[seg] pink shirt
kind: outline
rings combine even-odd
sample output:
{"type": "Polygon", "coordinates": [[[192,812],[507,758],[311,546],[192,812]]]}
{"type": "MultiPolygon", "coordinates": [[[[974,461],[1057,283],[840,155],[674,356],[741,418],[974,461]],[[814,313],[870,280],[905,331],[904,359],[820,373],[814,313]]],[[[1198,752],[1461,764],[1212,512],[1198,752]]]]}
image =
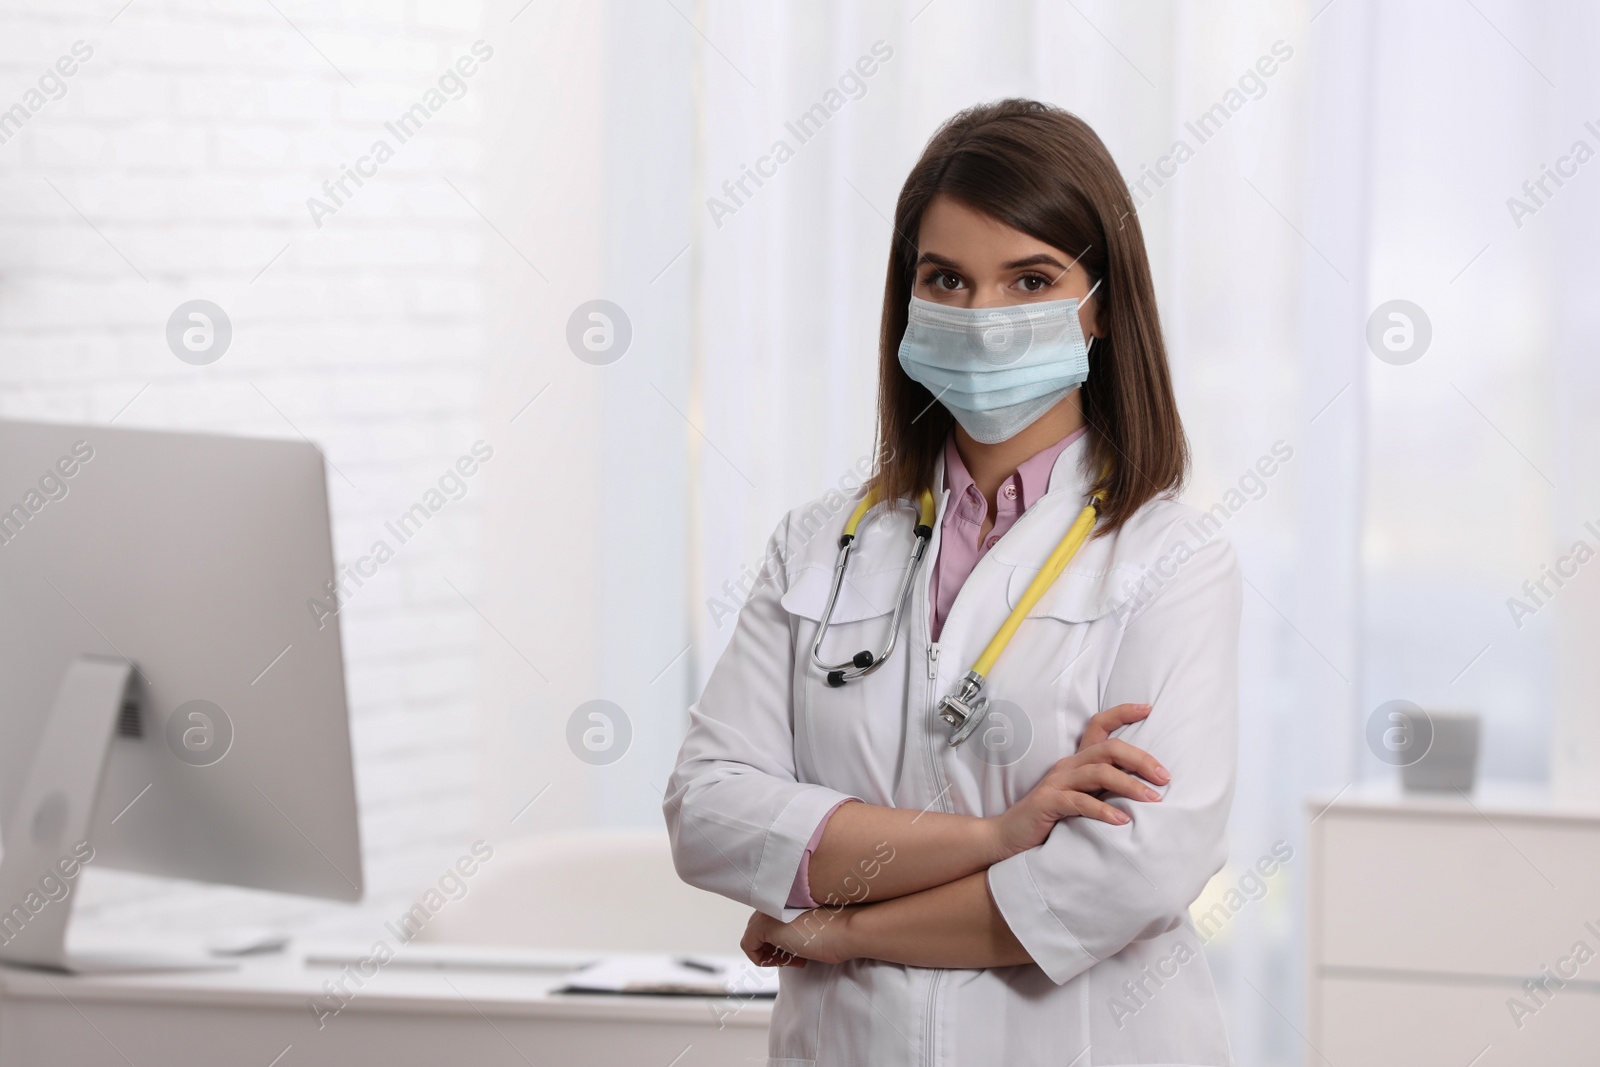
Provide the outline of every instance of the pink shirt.
{"type": "MultiPolygon", "coordinates": [[[[941,541],[930,584],[932,640],[938,641],[945,618],[960,589],[983,556],[1007,532],[1021,514],[1047,491],[1051,472],[1061,452],[1087,432],[1084,426],[1024,461],[996,492],[996,513],[988,536],[979,541],[988,506],[960,457],[953,432],[947,437],[944,453],[944,486],[951,495],[941,526],[941,541]]],[[[787,904],[790,908],[813,908],[819,905],[810,895],[808,873],[810,855],[819,844],[828,820],[845,801],[831,809],[818,824],[801,858],[787,904]]]]}

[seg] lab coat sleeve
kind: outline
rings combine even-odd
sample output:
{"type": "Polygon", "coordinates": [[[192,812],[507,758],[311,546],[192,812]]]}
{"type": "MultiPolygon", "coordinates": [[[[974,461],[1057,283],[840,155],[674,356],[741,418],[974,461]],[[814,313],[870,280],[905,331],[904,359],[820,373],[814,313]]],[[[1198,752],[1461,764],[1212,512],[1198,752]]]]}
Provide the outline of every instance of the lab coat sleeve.
{"type": "Polygon", "coordinates": [[[783,565],[789,525],[787,518],[769,539],[762,577],[739,613],[731,640],[711,673],[699,701],[690,708],[690,723],[662,804],[676,869],[683,881],[740,902],[787,922],[807,909],[787,906],[800,861],[813,833],[837,804],[852,797],[833,789],[796,780],[793,734],[794,640],[789,613],[779,603],[786,588],[783,565]]]}
{"type": "MultiPolygon", "coordinates": [[[[1078,816],[1059,821],[1043,844],[993,865],[987,873],[991,895],[1010,929],[1052,981],[1061,985],[1134,941],[1174,928],[1226,858],[1225,828],[1234,789],[1237,735],[1237,660],[1243,579],[1231,544],[1218,535],[1194,550],[1127,623],[1102,696],[1102,709],[1125,703],[1151,703],[1150,716],[1116,735],[1155,756],[1172,774],[1160,803],[1110,799],[1133,818],[1121,827],[1078,816]]],[[[1160,564],[1148,582],[1161,580],[1160,564]]]]}

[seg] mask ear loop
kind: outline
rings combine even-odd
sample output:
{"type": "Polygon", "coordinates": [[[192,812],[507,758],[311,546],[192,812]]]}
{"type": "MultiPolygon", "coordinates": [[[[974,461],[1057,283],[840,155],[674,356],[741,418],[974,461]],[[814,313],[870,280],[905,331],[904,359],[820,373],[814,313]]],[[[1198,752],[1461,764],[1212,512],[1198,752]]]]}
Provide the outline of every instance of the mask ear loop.
{"type": "MultiPolygon", "coordinates": [[[[1105,279],[1101,278],[1096,280],[1086,295],[1082,299],[1078,301],[1078,308],[1081,309],[1082,305],[1091,297],[1105,279]]],[[[1093,344],[1096,338],[1095,335],[1090,335],[1085,348],[1085,356],[1092,350],[1093,344]]]]}

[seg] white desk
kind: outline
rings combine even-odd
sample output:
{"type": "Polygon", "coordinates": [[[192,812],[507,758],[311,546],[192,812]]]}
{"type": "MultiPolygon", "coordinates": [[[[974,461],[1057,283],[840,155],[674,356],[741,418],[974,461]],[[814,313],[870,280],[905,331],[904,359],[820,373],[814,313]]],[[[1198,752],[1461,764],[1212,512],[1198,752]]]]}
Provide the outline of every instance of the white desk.
{"type": "Polygon", "coordinates": [[[181,1067],[223,1064],[288,1067],[463,1064],[553,1067],[614,1064],[641,1067],[744,1067],[764,1061],[772,1000],[553,994],[567,968],[555,963],[541,969],[490,969],[496,953],[413,944],[375,974],[320,1031],[309,999],[326,995],[322,983],[339,975],[337,967],[305,964],[301,946],[291,945],[289,953],[248,960],[236,971],[125,975],[70,976],[0,967],[0,1067],[181,1067]],[[444,951],[473,965],[417,966],[444,951]]]}
{"type": "Polygon", "coordinates": [[[1542,791],[1489,784],[1469,796],[1406,794],[1393,787],[1362,786],[1310,801],[1309,1013],[1307,1061],[1382,1067],[1431,1063],[1493,1067],[1593,1063],[1600,1043],[1600,808],[1555,803],[1542,791]],[[1523,984],[1564,969],[1542,992],[1523,984]],[[1572,956],[1579,942],[1594,956],[1581,963],[1572,956]]]}

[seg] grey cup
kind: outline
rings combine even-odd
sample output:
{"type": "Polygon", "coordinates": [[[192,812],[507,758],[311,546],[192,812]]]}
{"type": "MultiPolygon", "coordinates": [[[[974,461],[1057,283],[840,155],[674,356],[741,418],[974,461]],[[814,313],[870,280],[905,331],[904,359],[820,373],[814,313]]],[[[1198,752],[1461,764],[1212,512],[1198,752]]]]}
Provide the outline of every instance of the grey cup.
{"type": "Polygon", "coordinates": [[[1419,760],[1401,766],[1402,784],[1407,791],[1446,790],[1470,791],[1474,785],[1479,748],[1480,716],[1470,712],[1430,712],[1433,733],[1432,744],[1419,760]]]}

